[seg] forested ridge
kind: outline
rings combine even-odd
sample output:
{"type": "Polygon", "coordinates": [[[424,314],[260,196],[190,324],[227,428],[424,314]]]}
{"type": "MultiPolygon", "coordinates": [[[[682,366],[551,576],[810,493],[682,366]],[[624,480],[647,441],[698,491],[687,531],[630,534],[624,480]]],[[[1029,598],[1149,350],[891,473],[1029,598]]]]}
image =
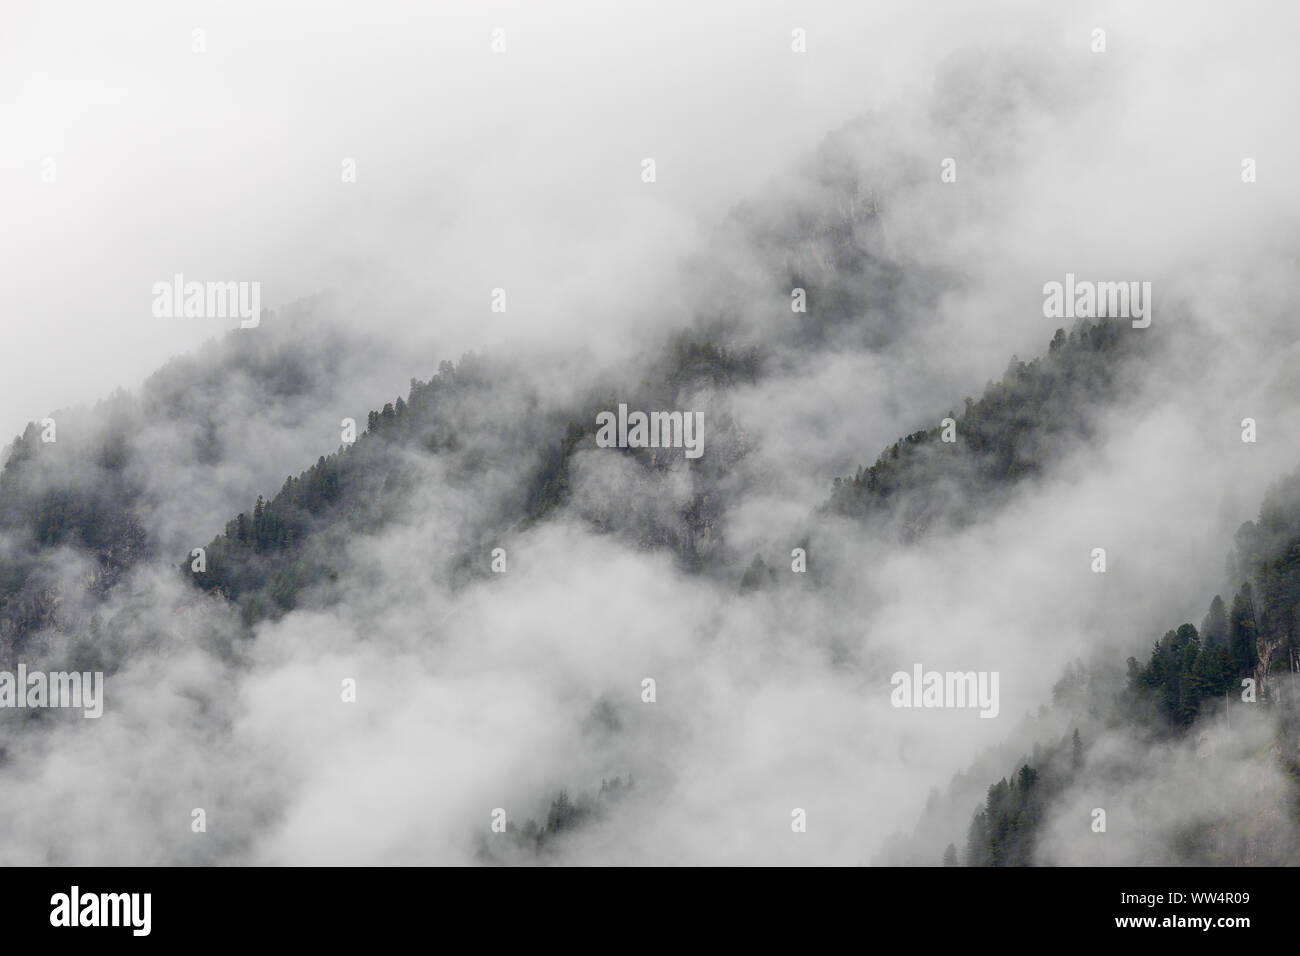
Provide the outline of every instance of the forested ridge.
{"type": "MultiPolygon", "coordinates": [[[[712,260],[694,264],[711,282],[700,311],[685,328],[665,336],[634,369],[599,369],[565,403],[551,403],[510,360],[467,354],[357,420],[355,442],[313,432],[315,463],[266,487],[192,541],[160,540],[152,516],[164,491],[148,477],[164,465],[216,470],[246,451],[227,421],[256,409],[280,409],[290,420],[344,374],[345,348],[332,336],[263,336],[277,327],[271,315],[257,337],[235,332],[198,353],[169,362],[134,395],[119,393],[93,410],[57,414],[60,440],[46,444],[34,422],[11,445],[0,476],[0,645],[13,657],[31,633],[56,625],[69,594],[68,564],[82,574],[90,611],[137,565],[158,556],[194,590],[237,608],[245,635],[297,608],[321,608],[343,599],[360,567],[348,550],[353,542],[384,534],[430,506],[420,498],[433,486],[445,497],[445,536],[430,546],[427,575],[452,591],[488,576],[490,551],[548,522],[571,521],[642,551],[667,552],[685,574],[717,577],[747,601],[766,588],[791,586],[784,555],[794,543],[816,557],[807,580],[817,583],[823,522],[842,522],[864,537],[893,547],[985,519],[1075,451],[1097,441],[1103,416],[1132,396],[1162,339],[1121,319],[1085,319],[1054,332],[1037,358],[1012,360],[978,397],[940,396],[931,407],[904,410],[919,425],[832,485],[801,526],[781,529],[785,551],[776,561],[737,552],[730,539],[731,509],[753,482],[750,436],[730,400],[803,361],[823,362],[838,348],[865,348],[887,358],[909,331],[900,316],[924,315],[953,280],[904,261],[888,245],[880,195],[850,162],[860,130],[850,129],[825,143],[811,162],[807,193],[740,205],[722,229],[763,267],[747,278],[712,260]],[[640,409],[707,408],[706,456],[688,461],[676,449],[620,448],[593,455],[596,414],[623,404],[640,409]],[[755,319],[729,303],[757,300],[780,316],[755,319]],[[167,427],[185,440],[169,449],[149,439],[151,427],[167,427]],[[789,295],[801,289],[808,311],[790,322],[789,295]],[[238,387],[249,391],[248,402],[232,410],[224,402],[238,387]]],[[[1284,728],[1296,729],[1288,682],[1300,652],[1300,479],[1282,483],[1237,535],[1229,585],[1211,600],[1199,627],[1185,622],[1155,639],[1144,659],[1130,658],[1119,682],[1077,666],[1058,685],[1053,707],[1087,709],[1068,733],[1033,747],[987,790],[964,835],[953,835],[945,864],[1028,865],[1035,862],[1039,838],[1059,800],[1090,773],[1089,753],[1098,732],[1122,727],[1141,739],[1184,739],[1221,707],[1231,710],[1246,678],[1257,682],[1259,706],[1285,710],[1284,728]]],[[[509,821],[509,862],[544,857],[565,835],[603,818],[631,787],[616,779],[594,797],[557,794],[544,820],[509,821]]],[[[1279,741],[1275,759],[1296,776],[1295,748],[1279,741]]]]}
{"type": "MultiPolygon", "coordinates": [[[[483,575],[483,541],[551,519],[570,505],[575,454],[593,444],[595,413],[620,401],[661,408],[693,390],[729,390],[761,379],[763,354],[682,335],[669,343],[636,390],[595,387],[582,408],[524,412],[496,444],[482,441],[485,408],[497,407],[509,369],[471,355],[424,381],[412,379],[408,393],[369,413],[354,445],[334,451],[237,514],[205,546],[206,568],[195,572],[190,554],[178,563],[194,586],[237,603],[247,625],[298,608],[306,594],[338,582],[346,541],[401,521],[407,498],[420,490],[421,472],[414,454],[443,460],[452,485],[473,491],[496,470],[502,447],[532,442],[538,451],[501,496],[501,516],[447,559],[451,580],[483,575]]],[[[937,520],[961,521],[966,500],[996,503],[1015,484],[1035,478],[1072,443],[1090,441],[1097,411],[1117,399],[1144,347],[1122,321],[1083,321],[1069,332],[1058,330],[1043,355],[1027,363],[1014,358],[1002,379],[954,414],[956,442],[944,443],[941,424],[904,436],[850,478],[836,479],[825,512],[864,521],[891,515],[919,535],[937,520]]],[[[1215,595],[1199,628],[1186,622],[1156,640],[1147,660],[1129,659],[1122,716],[1152,733],[1184,734],[1202,714],[1238,691],[1243,677],[1257,680],[1261,705],[1279,701],[1285,686],[1274,679],[1294,668],[1300,620],[1300,483],[1293,479],[1274,490],[1259,515],[1239,530],[1231,565],[1240,580],[1229,601],[1215,595]]],[[[14,441],[0,476],[0,526],[28,544],[0,561],[0,619],[13,635],[42,621],[40,559],[49,548],[73,548],[99,567],[101,589],[152,551],[132,436],[142,401],[120,393],[97,410],[93,430],[65,417],[62,443],[42,444],[36,422],[14,441]]],[[[1033,863],[1037,828],[1053,799],[1082,771],[1078,730],[1070,742],[1056,741],[1018,763],[1013,774],[990,787],[959,856],[972,865],[1017,865],[1033,863]]],[[[677,527],[649,524],[630,529],[641,545],[678,551],[688,571],[735,555],[698,550],[688,534],[720,525],[726,509],[716,490],[725,466],[683,463],[654,449],[619,449],[618,453],[649,474],[689,468],[697,488],[677,527]]],[[[565,795],[546,823],[509,830],[534,850],[592,817],[594,803],[565,795]]],[[[150,407],[174,408],[199,367],[187,360],[161,373],[146,387],[144,402],[150,407]]],[[[742,593],[764,586],[776,573],[758,557],[739,580],[742,593]]],[[[199,406],[194,455],[201,460],[220,460],[199,406]]],[[[268,392],[295,393],[308,387],[309,374],[282,381],[264,361],[268,392]]],[[[537,404],[525,389],[508,398],[512,412],[537,404]]],[[[611,533],[630,532],[587,512],[590,526],[611,533]]]]}
{"type": "MultiPolygon", "coordinates": [[[[1187,740],[1200,719],[1226,718],[1231,733],[1231,715],[1249,707],[1271,708],[1279,719],[1272,748],[1258,759],[1274,762],[1290,781],[1291,794],[1284,814],[1300,825],[1300,698],[1295,687],[1300,620],[1300,478],[1300,471],[1275,486],[1262,505],[1258,519],[1241,525],[1227,566],[1242,579],[1230,602],[1215,594],[1199,628],[1187,621],[1155,640],[1147,660],[1128,657],[1123,684],[1111,691],[1104,680],[1093,687],[1083,665],[1072,666],[1057,687],[1056,700],[1090,698],[1090,707],[1135,738],[1187,740]]],[[[978,866],[1033,865],[1036,830],[1053,795],[1084,767],[1084,750],[1076,729],[1069,762],[1062,761],[1063,743],[1039,749],[1022,763],[1014,776],[990,786],[985,800],[972,819],[964,854],[943,862],[978,866]]],[[[1248,861],[1225,854],[1192,827],[1182,837],[1208,864],[1231,865],[1248,861]]],[[[1293,864],[1300,860],[1300,848],[1279,838],[1268,846],[1267,862],[1293,864]]],[[[1092,767],[1091,772],[1104,775],[1115,770],[1092,767]]],[[[1205,820],[1206,833],[1221,824],[1205,820]]]]}
{"type": "MultiPolygon", "coordinates": [[[[6,546],[0,551],[0,654],[17,655],[32,632],[54,623],[56,607],[79,590],[95,599],[105,596],[132,569],[172,544],[160,540],[157,508],[174,504],[164,498],[204,480],[205,471],[219,469],[245,449],[230,447],[232,402],[242,409],[260,402],[278,417],[292,417],[302,401],[329,390],[344,368],[336,334],[326,333],[307,338],[291,336],[287,322],[268,311],[260,340],[233,333],[164,364],[134,394],[121,390],[90,408],[59,409],[42,422],[30,422],[8,447],[0,477],[0,530],[6,546]]],[[[296,320],[315,305],[310,299],[290,311],[296,320]]]]}
{"type": "Polygon", "coordinates": [[[1122,399],[1129,383],[1126,376],[1149,348],[1148,340],[1122,320],[1084,320],[1069,332],[1058,328],[1049,344],[1047,353],[1027,363],[1014,357],[1000,382],[989,384],[980,398],[966,398],[961,412],[948,411],[955,424],[952,443],[944,443],[942,423],[936,418],[932,427],[906,435],[882,452],[871,466],[860,466],[852,477],[836,478],[826,509],[843,515],[859,517],[878,515],[893,507],[901,512],[906,537],[916,536],[939,520],[962,524],[976,511],[971,502],[985,506],[1003,499],[1013,485],[1041,474],[1046,465],[1074,442],[1092,438],[1098,408],[1122,399]]]}

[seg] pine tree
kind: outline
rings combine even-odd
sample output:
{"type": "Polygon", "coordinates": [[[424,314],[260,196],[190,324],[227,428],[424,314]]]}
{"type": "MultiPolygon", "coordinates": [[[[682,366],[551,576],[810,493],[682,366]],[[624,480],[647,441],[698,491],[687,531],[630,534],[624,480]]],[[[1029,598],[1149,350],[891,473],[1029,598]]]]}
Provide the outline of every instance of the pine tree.
{"type": "Polygon", "coordinates": [[[1221,644],[1226,644],[1228,639],[1228,620],[1225,605],[1220,595],[1215,595],[1201,629],[1201,642],[1207,648],[1211,648],[1221,644]]]}
{"type": "Polygon", "coordinates": [[[761,587],[767,575],[767,567],[761,556],[756,555],[748,568],[742,577],[740,588],[742,592],[747,592],[761,587]]]}
{"type": "Polygon", "coordinates": [[[985,809],[977,807],[968,830],[966,850],[966,866],[971,867],[982,867],[991,865],[987,827],[988,818],[985,809]]]}
{"type": "Polygon", "coordinates": [[[1229,647],[1236,676],[1245,676],[1253,673],[1257,660],[1257,628],[1253,605],[1253,592],[1249,582],[1245,582],[1235,597],[1229,618],[1229,647]]]}

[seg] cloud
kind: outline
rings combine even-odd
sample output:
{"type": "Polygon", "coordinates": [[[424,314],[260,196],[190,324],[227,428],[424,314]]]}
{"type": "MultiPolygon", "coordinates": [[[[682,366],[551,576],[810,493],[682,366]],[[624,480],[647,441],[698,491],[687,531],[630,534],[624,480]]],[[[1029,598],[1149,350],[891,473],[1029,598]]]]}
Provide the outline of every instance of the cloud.
{"type": "MultiPolygon", "coordinates": [[[[1297,192],[1281,171],[1297,134],[1282,122],[1293,12],[1272,4],[1240,17],[1216,6],[1106,6],[1062,13],[1023,3],[969,4],[715,8],[673,2],[634,22],[593,3],[283,8],[234,3],[180,14],[162,3],[122,13],[75,3],[16,14],[0,45],[1,122],[15,133],[0,200],[17,213],[0,240],[0,273],[18,317],[0,378],[8,429],[129,385],[235,322],[153,320],[148,288],[177,271],[203,279],[260,280],[277,321],[193,353],[131,399],[130,468],[154,551],[105,597],[83,595],[81,557],[46,553],[67,603],[30,651],[54,662],[88,654],[110,670],[103,720],[24,719],[0,784],[0,817],[16,837],[0,856],[9,863],[472,863],[497,806],[513,821],[544,817],[550,796],[632,773],[636,787],[608,816],[558,846],[564,863],[863,863],[916,821],[917,808],[981,752],[1012,753],[1067,660],[1139,654],[1170,625],[1200,618],[1222,579],[1231,534],[1295,460],[1292,300],[1297,192]],[[1154,282],[1156,351],[1125,389],[1091,398],[1095,440],[1061,446],[996,508],[973,496],[967,522],[904,546],[883,527],[816,515],[831,486],[901,435],[932,427],[1008,365],[1044,352],[1058,322],[1042,317],[1042,285],[1065,276],[1154,282]],[[445,423],[464,441],[455,451],[403,450],[411,484],[382,493],[397,517],[373,531],[323,538],[340,576],[247,637],[233,609],[175,579],[183,554],[339,444],[339,420],[364,416],[470,349],[488,356],[487,385],[449,402],[445,423]],[[661,389],[663,401],[706,409],[706,472],[648,468],[617,451],[587,448],[573,456],[569,506],[525,529],[522,497],[546,449],[594,395],[636,393],[681,331],[760,354],[757,381],[661,389]],[[889,675],[913,665],[1001,673],[1001,717],[891,709],[889,675]],[[707,490],[712,552],[702,574],[677,559],[703,552],[664,537],[707,490]],[[739,578],[756,552],[777,570],[778,585],[741,595],[739,578]],[[810,575],[791,574],[788,554],[811,532],[810,575]],[[811,315],[789,311],[794,278],[810,286],[811,315]],[[495,546],[507,548],[507,574],[482,573],[495,546]],[[1238,438],[1244,416],[1260,421],[1257,445],[1238,438]],[[1259,160],[1259,182],[1240,181],[1242,157],[1259,160]],[[790,52],[793,28],[808,29],[808,54],[790,52]],[[1109,551],[1105,577],[1088,569],[1096,546],[1109,551]],[[1094,26],[1107,29],[1107,53],[1088,49],[1094,26]],[[492,28],[506,29],[507,53],[491,54],[492,28]],[[208,810],[208,832],[190,831],[193,808],[208,810]],[[57,159],[57,182],[39,182],[45,156],[57,159]],[[792,809],[808,811],[808,833],[791,832],[792,809]],[[657,182],[640,182],[642,158],[656,159],[657,182]],[[939,181],[944,158],[956,158],[957,183],[939,181]],[[490,311],[492,289],[507,290],[507,312],[490,311]],[[206,29],[207,53],[192,53],[192,29],[206,29]],[[657,680],[658,700],[641,702],[643,678],[657,680]],[[480,573],[451,571],[463,553],[480,573]]],[[[1179,822],[1199,820],[1188,751],[1107,736],[1096,745],[1133,774],[1110,790],[1118,821],[1176,802],[1179,822]]],[[[1070,792],[1043,833],[1043,862],[1091,860],[1069,819],[1092,795],[1070,792]]],[[[970,807],[955,802],[943,842],[963,837],[970,807]]],[[[91,466],[39,480],[94,482],[91,466]]],[[[1226,766],[1254,768],[1250,752],[1227,749],[1226,766]]]]}

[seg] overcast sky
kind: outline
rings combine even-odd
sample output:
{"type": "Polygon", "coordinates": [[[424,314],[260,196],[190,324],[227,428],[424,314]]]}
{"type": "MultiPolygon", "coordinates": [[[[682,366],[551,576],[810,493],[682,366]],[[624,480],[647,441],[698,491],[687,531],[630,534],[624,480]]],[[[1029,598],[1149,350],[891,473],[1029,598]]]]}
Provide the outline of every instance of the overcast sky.
{"type": "MultiPolygon", "coordinates": [[[[194,3],[138,3],[124,9],[57,1],[0,11],[0,203],[0,279],[6,292],[5,340],[0,356],[0,434],[55,409],[134,386],[164,359],[236,324],[222,319],[154,319],[150,287],[178,272],[195,279],[262,281],[264,308],[328,288],[367,289],[374,304],[356,322],[378,325],[383,311],[410,342],[428,338],[435,361],[471,346],[536,335],[614,341],[622,324],[663,321],[644,301],[676,302],[666,268],[733,204],[748,198],[836,126],[872,109],[924,110],[941,65],[956,51],[1071,65],[1063,96],[1085,110],[1026,128],[1024,142],[1000,144],[1038,161],[1013,183],[1027,221],[996,248],[970,235],[970,271],[1009,269],[1029,257],[1053,262],[1049,275],[1090,256],[1148,262],[1171,254],[1169,219],[1219,229],[1227,246],[1294,206],[1294,192],[1278,190],[1296,133],[1288,122],[1286,8],[1279,4],[1078,4],[1052,9],[1029,3],[658,3],[633,15],[598,3],[194,3]],[[1261,182],[1247,198],[1236,180],[1240,156],[1258,156],[1261,182]],[[500,285],[512,293],[508,323],[487,312],[489,290],[500,285]],[[659,179],[651,191],[638,180],[643,157],[656,159],[659,179]],[[1108,53],[1089,59],[1090,30],[1108,30],[1108,53]],[[791,30],[807,30],[807,54],[791,53],[791,30]],[[341,163],[356,159],[357,183],[341,183],[341,163]],[[492,29],[505,30],[506,53],[491,53],[492,29]],[[192,52],[194,29],[205,30],[206,53],[192,52]],[[54,161],[55,183],[42,182],[46,159],[54,161]]],[[[963,178],[996,176],[999,170],[962,167],[963,178]]],[[[990,328],[991,355],[1005,350],[990,328]]]]}

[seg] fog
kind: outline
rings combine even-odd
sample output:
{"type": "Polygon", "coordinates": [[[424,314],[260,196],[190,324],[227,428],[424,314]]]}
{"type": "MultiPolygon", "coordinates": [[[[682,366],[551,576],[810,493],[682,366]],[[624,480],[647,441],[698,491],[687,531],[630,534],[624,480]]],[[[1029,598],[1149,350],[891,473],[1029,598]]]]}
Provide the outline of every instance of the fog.
{"type": "MultiPolygon", "coordinates": [[[[1033,4],[662,3],[633,15],[599,3],[137,6],[128,12],[65,2],[1,14],[0,280],[10,295],[0,379],[5,436],[52,413],[73,441],[95,402],[122,386],[137,395],[131,439],[152,548],[103,599],[79,592],[88,570],[71,550],[45,556],[64,596],[57,624],[31,639],[24,657],[62,662],[90,639],[110,670],[103,719],[3,716],[10,729],[0,784],[5,863],[476,863],[497,807],[514,823],[543,818],[555,792],[594,793],[603,778],[634,775],[636,785],[602,817],[551,848],[566,863],[868,864],[914,826],[929,792],[991,753],[997,767],[905,861],[933,865],[944,844],[963,840],[974,800],[1032,744],[1070,731],[1067,715],[1032,726],[1067,661],[1144,658],[1154,640],[1239,584],[1223,578],[1232,535],[1278,478],[1300,466],[1293,298],[1300,191],[1285,168],[1300,135],[1289,122],[1296,13],[1284,5],[1092,4],[1054,10],[1033,4]],[[903,544],[890,527],[817,514],[832,485],[903,435],[935,426],[1019,358],[1042,355],[1060,321],[1043,317],[1043,285],[1066,275],[1153,283],[1152,354],[1088,407],[1096,439],[1067,445],[1001,502],[962,498],[965,522],[903,544]],[[410,449],[417,489],[399,500],[400,520],[342,544],[340,578],[285,617],[244,629],[236,610],[180,581],[175,569],[237,513],[340,445],[339,430],[469,351],[492,357],[500,385],[478,405],[458,409],[471,445],[493,463],[491,483],[465,483],[446,458],[410,449]],[[703,574],[636,540],[637,529],[676,521],[699,487],[683,460],[654,471],[591,447],[574,455],[570,503],[531,528],[506,509],[560,420],[594,393],[634,394],[677,331],[715,331],[729,348],[758,347],[763,374],[731,389],[682,389],[677,407],[705,411],[705,463],[718,470],[716,562],[703,574]],[[266,322],[213,345],[238,319],[154,318],[150,286],[179,272],[199,280],[261,281],[266,322]],[[999,671],[1000,715],[891,708],[889,676],[918,662],[930,669],[999,671]],[[302,388],[287,397],[244,369],[252,354],[303,364],[302,388]],[[484,569],[493,546],[507,549],[508,572],[460,581],[445,573],[447,556],[470,547],[484,569]],[[818,295],[836,285],[865,304],[852,320],[815,326],[818,295]],[[838,271],[817,235],[827,223],[847,231],[867,266],[838,271]],[[739,578],[756,553],[778,572],[778,586],[741,594],[739,578]],[[170,357],[193,353],[168,390],[142,385],[170,357]],[[194,456],[195,421],[216,422],[218,459],[194,456]],[[814,316],[791,313],[789,274],[807,276],[814,316]],[[809,576],[789,574],[791,550],[811,536],[809,576]],[[849,198],[879,205],[876,218],[843,214],[849,198]],[[1259,443],[1240,442],[1242,418],[1258,420],[1259,443]],[[1108,550],[1107,574],[1089,570],[1094,547],[1108,550]],[[1257,160],[1258,182],[1242,183],[1242,158],[1257,160]],[[792,809],[807,810],[807,833],[791,832],[792,809]],[[944,158],[956,158],[957,182],[939,181],[944,158]],[[793,29],[806,29],[807,53],[791,53],[793,29]],[[207,832],[191,832],[192,809],[206,809],[207,832]],[[1094,27],[1106,29],[1106,53],[1090,51],[1094,27]],[[185,416],[161,414],[183,395],[185,416]]],[[[1196,743],[1164,746],[1088,726],[1090,758],[1140,770],[1066,794],[1043,829],[1040,863],[1182,863],[1168,837],[1182,821],[1283,791],[1252,748],[1222,743],[1212,778],[1196,774],[1196,743]],[[1089,809],[1106,805],[1117,824],[1104,844],[1091,839],[1089,809]]]]}

